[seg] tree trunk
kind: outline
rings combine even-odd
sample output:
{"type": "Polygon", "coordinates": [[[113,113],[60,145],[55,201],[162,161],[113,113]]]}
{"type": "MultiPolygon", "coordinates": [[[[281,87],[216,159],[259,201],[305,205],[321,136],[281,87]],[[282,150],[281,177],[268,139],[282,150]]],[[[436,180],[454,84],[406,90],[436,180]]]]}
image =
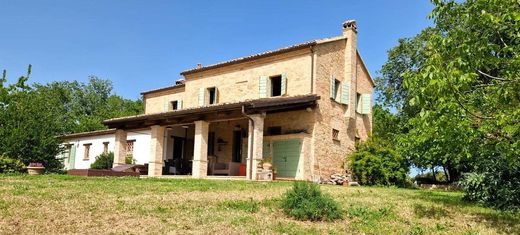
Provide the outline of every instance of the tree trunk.
{"type": "Polygon", "coordinates": [[[437,181],[436,176],[435,167],[432,167],[432,178],[434,183],[438,182],[437,181]]]}
{"type": "Polygon", "coordinates": [[[447,182],[450,183],[451,183],[451,178],[447,171],[445,166],[442,166],[445,176],[447,182]]]}

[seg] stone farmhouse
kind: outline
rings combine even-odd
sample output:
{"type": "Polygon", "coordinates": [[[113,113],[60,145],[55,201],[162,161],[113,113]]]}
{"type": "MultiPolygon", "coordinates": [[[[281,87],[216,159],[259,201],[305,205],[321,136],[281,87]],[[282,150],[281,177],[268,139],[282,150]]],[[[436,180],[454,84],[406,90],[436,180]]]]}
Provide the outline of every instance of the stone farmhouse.
{"type": "Polygon", "coordinates": [[[355,149],[355,142],[366,140],[372,129],[372,95],[374,83],[357,49],[357,29],[355,20],[343,22],[341,36],[315,40],[206,66],[198,65],[194,68],[180,72],[184,79],[177,81],[171,86],[143,92],[145,114],[111,119],[102,122],[111,129],[102,131],[72,134],[63,137],[69,149],[64,153],[66,169],[88,168],[97,154],[108,151],[114,151],[114,166],[125,164],[125,159],[130,153],[138,164],[147,164],[149,176],[174,175],[190,175],[195,178],[204,178],[214,175],[240,176],[256,181],[259,161],[270,158],[277,173],[277,177],[302,180],[314,180],[328,177],[333,173],[344,173],[343,165],[346,156],[355,149]]]}

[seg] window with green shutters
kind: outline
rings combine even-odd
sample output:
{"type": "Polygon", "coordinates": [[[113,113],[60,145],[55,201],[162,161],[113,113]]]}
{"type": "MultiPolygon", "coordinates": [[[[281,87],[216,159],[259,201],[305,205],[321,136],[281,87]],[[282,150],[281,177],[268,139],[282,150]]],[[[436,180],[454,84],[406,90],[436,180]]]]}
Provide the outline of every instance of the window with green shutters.
{"type": "Polygon", "coordinates": [[[339,90],[341,86],[341,82],[338,80],[333,76],[331,76],[330,81],[330,98],[335,101],[340,102],[342,101],[342,96],[338,97],[339,90]]]}

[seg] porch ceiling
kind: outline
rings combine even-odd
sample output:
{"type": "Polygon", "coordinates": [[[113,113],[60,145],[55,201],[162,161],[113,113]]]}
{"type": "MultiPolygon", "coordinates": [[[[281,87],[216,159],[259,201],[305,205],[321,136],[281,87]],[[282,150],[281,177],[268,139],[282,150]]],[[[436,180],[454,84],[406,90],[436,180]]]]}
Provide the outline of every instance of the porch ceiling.
{"type": "Polygon", "coordinates": [[[208,106],[178,110],[152,114],[146,114],[110,119],[103,121],[103,123],[110,128],[129,129],[134,128],[145,127],[155,125],[171,125],[192,123],[198,120],[214,121],[239,118],[243,117],[242,112],[242,106],[247,114],[264,113],[272,113],[281,112],[304,109],[310,107],[314,107],[320,96],[314,95],[308,95],[287,97],[267,98],[253,100],[249,100],[233,103],[226,103],[208,106]]]}

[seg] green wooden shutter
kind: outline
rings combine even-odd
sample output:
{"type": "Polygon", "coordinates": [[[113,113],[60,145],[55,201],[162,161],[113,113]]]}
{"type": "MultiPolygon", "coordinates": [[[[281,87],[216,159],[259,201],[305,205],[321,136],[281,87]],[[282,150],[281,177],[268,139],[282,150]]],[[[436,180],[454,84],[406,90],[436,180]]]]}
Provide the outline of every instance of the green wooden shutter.
{"type": "Polygon", "coordinates": [[[282,74],[281,79],[281,95],[286,95],[287,93],[287,78],[286,74],[282,74]]]}
{"type": "Polygon", "coordinates": [[[330,81],[330,97],[331,99],[335,99],[335,89],[336,91],[335,84],[335,80],[334,76],[331,76],[330,81]]]}
{"type": "Polygon", "coordinates": [[[173,110],[173,106],[172,101],[169,101],[168,104],[168,111],[169,111],[173,110]]]}
{"type": "Polygon", "coordinates": [[[216,86],[215,88],[214,103],[215,104],[217,104],[219,100],[219,96],[218,89],[216,86]]]}
{"type": "Polygon", "coordinates": [[[267,96],[267,80],[268,80],[267,76],[261,76],[259,79],[259,97],[262,98],[266,98],[267,96]]]}
{"type": "Polygon", "coordinates": [[[76,147],[74,143],[71,147],[71,149],[69,153],[69,169],[75,169],[75,163],[76,151],[76,147]]]}
{"type": "Polygon", "coordinates": [[[350,86],[347,82],[343,82],[342,84],[341,93],[341,103],[348,105],[350,100],[350,86]]]}
{"type": "Polygon", "coordinates": [[[178,102],[178,109],[182,109],[183,107],[183,101],[181,100],[176,101],[178,102]]]}
{"type": "Polygon", "coordinates": [[[371,103],[371,95],[369,94],[362,94],[361,97],[361,113],[364,114],[368,114],[370,113],[371,103]]]}
{"type": "Polygon", "coordinates": [[[205,88],[199,88],[198,101],[198,105],[200,106],[204,106],[205,104],[205,88]]]}
{"type": "Polygon", "coordinates": [[[163,112],[167,112],[169,109],[169,104],[167,103],[170,103],[166,100],[165,99],[163,106],[163,112]]]}

